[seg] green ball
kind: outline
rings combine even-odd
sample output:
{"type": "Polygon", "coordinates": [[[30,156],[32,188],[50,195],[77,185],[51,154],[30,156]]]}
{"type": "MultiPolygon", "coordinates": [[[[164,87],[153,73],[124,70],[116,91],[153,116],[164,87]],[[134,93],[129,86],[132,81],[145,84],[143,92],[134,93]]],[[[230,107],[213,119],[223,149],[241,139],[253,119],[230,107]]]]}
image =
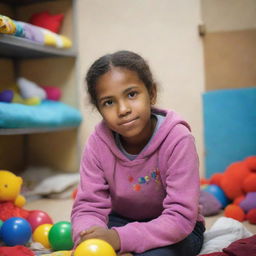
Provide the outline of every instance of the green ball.
{"type": "Polygon", "coordinates": [[[67,221],[61,221],[56,223],[52,226],[52,227],[49,232],[48,238],[51,246],[54,251],[66,250],[70,250],[73,248],[74,244],[72,238],[72,232],[71,223],[67,221]]]}
{"type": "Polygon", "coordinates": [[[1,228],[4,222],[0,219],[0,240],[1,238],[1,228]]]}

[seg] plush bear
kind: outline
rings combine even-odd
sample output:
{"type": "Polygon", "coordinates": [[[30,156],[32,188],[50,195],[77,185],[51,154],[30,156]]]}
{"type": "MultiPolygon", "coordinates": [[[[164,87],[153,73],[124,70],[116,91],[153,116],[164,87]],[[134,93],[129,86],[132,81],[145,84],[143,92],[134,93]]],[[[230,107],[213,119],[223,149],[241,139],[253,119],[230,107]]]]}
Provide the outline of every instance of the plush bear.
{"type": "Polygon", "coordinates": [[[9,171],[4,170],[0,170],[0,201],[4,202],[8,201],[13,202],[16,206],[21,207],[25,204],[26,200],[25,199],[20,193],[21,188],[23,181],[21,177],[17,176],[11,172],[9,171]]]}

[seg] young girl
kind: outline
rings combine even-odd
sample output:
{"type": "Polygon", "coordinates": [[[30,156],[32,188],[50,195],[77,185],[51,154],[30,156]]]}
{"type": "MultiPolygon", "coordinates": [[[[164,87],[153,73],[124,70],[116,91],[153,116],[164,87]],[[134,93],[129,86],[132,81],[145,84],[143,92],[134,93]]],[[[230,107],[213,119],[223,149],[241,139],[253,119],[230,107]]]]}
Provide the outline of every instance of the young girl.
{"type": "Polygon", "coordinates": [[[89,138],[82,158],[80,172],[81,178],[76,199],[72,211],[73,236],[76,246],[85,239],[96,238],[102,239],[110,243],[119,255],[162,256],[193,256],[199,253],[203,243],[204,223],[199,211],[199,182],[198,159],[193,137],[190,132],[190,128],[187,122],[183,120],[173,111],[154,108],[157,94],[156,86],[149,67],[143,58],[137,54],[129,51],[121,51],[106,55],[95,61],[87,73],[86,80],[91,101],[96,107],[103,119],[96,127],[94,132],[89,138]]]}

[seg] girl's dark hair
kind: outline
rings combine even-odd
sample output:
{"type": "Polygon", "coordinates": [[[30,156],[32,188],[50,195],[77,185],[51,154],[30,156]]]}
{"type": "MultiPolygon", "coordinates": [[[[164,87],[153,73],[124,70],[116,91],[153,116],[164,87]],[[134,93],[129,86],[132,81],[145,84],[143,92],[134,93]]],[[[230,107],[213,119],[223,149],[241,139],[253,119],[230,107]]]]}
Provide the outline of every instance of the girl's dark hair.
{"type": "Polygon", "coordinates": [[[87,90],[90,97],[91,103],[97,107],[96,85],[99,78],[110,70],[114,67],[118,67],[127,69],[136,72],[139,78],[145,85],[150,95],[152,91],[156,87],[156,83],[154,82],[152,74],[148,65],[144,59],[139,55],[133,52],[129,51],[119,51],[112,54],[108,54],[101,57],[94,62],[89,69],[86,76],[87,90]]]}

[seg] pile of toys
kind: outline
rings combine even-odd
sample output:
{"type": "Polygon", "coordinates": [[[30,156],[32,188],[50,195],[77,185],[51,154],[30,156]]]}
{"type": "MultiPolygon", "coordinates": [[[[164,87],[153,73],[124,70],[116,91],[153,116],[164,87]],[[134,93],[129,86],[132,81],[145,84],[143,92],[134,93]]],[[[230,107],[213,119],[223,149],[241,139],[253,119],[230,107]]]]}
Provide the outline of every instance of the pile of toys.
{"type": "MultiPolygon", "coordinates": [[[[37,242],[47,249],[51,249],[55,251],[65,250],[70,251],[74,246],[71,233],[71,223],[67,221],[61,221],[54,224],[51,218],[46,212],[39,210],[33,210],[29,211],[23,208],[24,204],[26,203],[26,199],[20,194],[21,187],[23,182],[22,178],[9,171],[4,170],[0,170],[0,240],[8,247],[27,245],[32,238],[32,242],[37,242]]],[[[17,250],[17,248],[5,248],[4,251],[12,249],[13,250],[17,250]]],[[[2,246],[0,250],[3,250],[2,246]]],[[[21,247],[17,247],[19,248],[21,251],[21,247]]]]}
{"type": "Polygon", "coordinates": [[[221,205],[224,210],[224,215],[227,217],[233,218],[239,221],[249,220],[247,221],[252,224],[256,224],[256,156],[250,156],[243,160],[244,161],[235,162],[228,166],[223,173],[217,173],[213,175],[210,179],[201,180],[202,188],[205,191],[211,194],[219,201],[221,205]]]}
{"type": "Polygon", "coordinates": [[[41,101],[46,99],[55,101],[59,101],[62,95],[60,88],[56,86],[50,86],[38,85],[38,84],[23,77],[19,77],[16,81],[16,83],[1,91],[0,92],[0,102],[11,103],[16,103],[30,105],[37,105],[41,103],[41,101]]]}
{"type": "MultiPolygon", "coordinates": [[[[4,244],[4,246],[0,246],[0,255],[8,255],[31,256],[35,255],[34,251],[29,248],[29,245],[33,242],[39,243],[48,252],[44,254],[39,255],[52,256],[71,256],[74,245],[72,238],[72,229],[70,221],[60,221],[56,223],[53,223],[52,219],[46,212],[39,210],[33,210],[29,211],[23,208],[27,200],[20,194],[20,192],[23,182],[22,178],[9,171],[4,170],[0,170],[0,242],[4,244]]],[[[105,241],[98,239],[89,239],[79,244],[74,251],[74,256],[81,256],[85,255],[90,256],[116,256],[114,249],[105,241]]]]}

